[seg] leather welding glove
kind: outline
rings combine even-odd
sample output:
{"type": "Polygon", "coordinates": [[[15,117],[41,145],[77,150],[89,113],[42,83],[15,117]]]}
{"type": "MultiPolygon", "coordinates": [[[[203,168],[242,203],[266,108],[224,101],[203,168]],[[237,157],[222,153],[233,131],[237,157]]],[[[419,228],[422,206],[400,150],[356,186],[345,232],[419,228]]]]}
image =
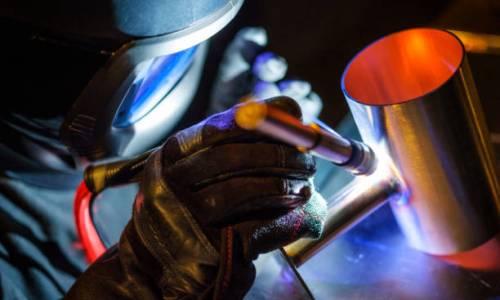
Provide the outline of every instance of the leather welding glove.
{"type": "MultiPolygon", "coordinates": [[[[325,200],[313,190],[312,177],[315,171],[315,162],[310,155],[299,152],[295,148],[269,140],[252,132],[237,128],[234,119],[235,108],[232,108],[171,136],[159,150],[151,155],[145,169],[140,189],[134,204],[133,216],[121,237],[119,244],[101,257],[80,277],[66,297],[70,299],[241,299],[252,285],[255,275],[255,270],[252,261],[261,253],[277,249],[302,237],[319,238],[326,213],[325,200]]],[[[288,97],[273,98],[269,103],[300,118],[300,110],[297,104],[288,97]]]]}

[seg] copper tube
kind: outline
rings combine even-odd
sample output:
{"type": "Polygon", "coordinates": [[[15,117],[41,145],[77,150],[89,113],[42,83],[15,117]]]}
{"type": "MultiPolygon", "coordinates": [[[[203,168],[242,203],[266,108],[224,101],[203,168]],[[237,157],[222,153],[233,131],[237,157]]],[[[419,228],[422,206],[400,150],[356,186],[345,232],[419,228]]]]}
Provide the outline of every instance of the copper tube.
{"type": "Polygon", "coordinates": [[[439,255],[447,255],[472,249],[492,238],[498,230],[500,199],[500,191],[494,157],[481,107],[462,44],[453,34],[443,30],[419,28],[391,34],[371,44],[357,55],[346,69],[342,79],[342,88],[364,142],[387,153],[393,160],[409,188],[411,195],[407,203],[391,203],[396,219],[412,246],[428,253],[439,255]]]}

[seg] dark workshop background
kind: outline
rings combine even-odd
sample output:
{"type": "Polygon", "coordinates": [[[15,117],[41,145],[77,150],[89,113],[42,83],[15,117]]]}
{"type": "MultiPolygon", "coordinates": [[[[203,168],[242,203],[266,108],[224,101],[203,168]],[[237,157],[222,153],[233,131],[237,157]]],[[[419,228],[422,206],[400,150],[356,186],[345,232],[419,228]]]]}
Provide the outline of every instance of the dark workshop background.
{"type": "MultiPolygon", "coordinates": [[[[214,52],[206,74],[213,74],[222,49],[231,39],[239,28],[246,26],[263,26],[268,30],[269,48],[287,59],[289,66],[289,74],[311,82],[313,88],[322,98],[325,105],[321,118],[334,126],[343,118],[347,110],[340,88],[340,78],[345,67],[351,58],[365,46],[380,37],[402,29],[421,26],[429,26],[467,30],[484,33],[500,33],[500,0],[425,0],[421,1],[397,0],[324,0],[320,1],[262,0],[246,0],[242,9],[233,22],[213,39],[214,52]]],[[[486,109],[490,113],[498,111],[500,100],[500,57],[485,55],[470,55],[470,61],[479,91],[486,109]]],[[[499,122],[488,126],[498,126],[499,122]]]]}

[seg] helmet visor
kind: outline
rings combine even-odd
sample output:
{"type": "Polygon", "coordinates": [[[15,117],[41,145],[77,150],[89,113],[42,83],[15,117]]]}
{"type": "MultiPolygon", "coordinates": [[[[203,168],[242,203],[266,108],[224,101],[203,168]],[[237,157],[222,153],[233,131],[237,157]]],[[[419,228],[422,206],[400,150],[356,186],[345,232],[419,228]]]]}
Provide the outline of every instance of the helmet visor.
{"type": "Polygon", "coordinates": [[[172,54],[153,58],[140,63],[136,68],[136,76],[123,98],[123,101],[114,119],[113,126],[119,128],[124,128],[131,125],[143,117],[150,111],[172,90],[182,77],[190,66],[193,61],[197,46],[172,54]]]}

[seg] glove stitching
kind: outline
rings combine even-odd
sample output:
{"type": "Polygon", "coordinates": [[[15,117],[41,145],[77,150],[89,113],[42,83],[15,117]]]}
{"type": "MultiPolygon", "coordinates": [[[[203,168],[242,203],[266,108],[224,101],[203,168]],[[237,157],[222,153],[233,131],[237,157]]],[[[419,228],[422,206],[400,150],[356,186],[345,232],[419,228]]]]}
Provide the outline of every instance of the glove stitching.
{"type": "Polygon", "coordinates": [[[278,150],[278,155],[280,163],[280,165],[282,168],[286,168],[286,157],[285,150],[283,146],[283,145],[279,145],[278,150]]]}
{"type": "MultiPolygon", "coordinates": [[[[175,202],[183,216],[185,217],[191,228],[202,245],[209,254],[214,257],[219,257],[219,254],[205,235],[200,228],[198,222],[194,218],[186,207],[179,201],[177,199],[174,194],[175,202]]],[[[159,156],[154,159],[154,164],[156,175],[160,178],[159,183],[160,187],[164,192],[168,194],[172,193],[167,184],[161,176],[161,160],[159,156]]]]}
{"type": "Polygon", "coordinates": [[[236,178],[247,177],[275,177],[277,176],[293,180],[306,180],[309,174],[302,169],[282,168],[282,169],[274,167],[264,167],[257,169],[247,169],[219,174],[215,175],[210,178],[202,180],[203,181],[196,182],[190,186],[191,192],[197,192],[208,186],[232,179],[236,178]],[[285,175],[285,172],[292,172],[296,173],[292,175],[288,174],[285,175]]]}
{"type": "MultiPolygon", "coordinates": [[[[165,244],[159,233],[159,231],[153,223],[146,222],[151,236],[153,240],[148,236],[143,236],[139,234],[139,238],[140,237],[147,242],[143,245],[155,245],[156,249],[151,252],[162,265],[162,270],[165,274],[159,279],[158,285],[161,290],[168,290],[172,289],[171,282],[168,280],[175,277],[177,281],[178,280],[182,280],[184,286],[192,286],[194,282],[188,281],[189,278],[185,278],[179,275],[179,273],[173,273],[172,270],[177,270],[182,269],[176,260],[172,255],[168,249],[168,245],[165,244]],[[159,251],[161,255],[158,254],[159,251]]],[[[187,291],[181,290],[179,292],[185,292],[187,291]]]]}
{"type": "Polygon", "coordinates": [[[226,258],[225,256],[226,263],[226,267],[224,273],[225,271],[223,278],[222,287],[225,289],[229,288],[231,276],[232,276],[233,248],[233,228],[229,226],[226,230],[226,258]]]}
{"type": "MultiPolygon", "coordinates": [[[[193,282],[191,282],[186,278],[180,276],[179,272],[173,273],[172,270],[178,270],[182,269],[182,265],[179,264],[169,250],[168,246],[164,241],[162,237],[162,231],[158,228],[156,223],[149,222],[152,218],[148,209],[142,209],[141,213],[135,216],[138,217],[138,222],[134,222],[135,224],[137,234],[147,248],[151,253],[161,264],[162,270],[164,275],[160,277],[158,284],[159,288],[163,290],[168,290],[172,288],[170,280],[171,278],[175,278],[182,283],[182,286],[193,286],[193,282]],[[149,232],[149,234],[140,234],[144,232],[149,232]],[[152,249],[150,245],[154,245],[156,246],[152,249]]],[[[159,187],[162,191],[164,195],[173,195],[168,199],[160,199],[163,201],[169,201],[180,210],[182,211],[186,209],[184,206],[172,193],[164,184],[162,180],[159,180],[159,187]]],[[[153,175],[157,178],[161,170],[158,165],[162,161],[159,153],[152,157],[152,162],[153,175]]],[[[215,265],[217,260],[219,259],[219,255],[213,250],[207,249],[215,265]]],[[[203,239],[198,239],[197,241],[206,248],[208,248],[203,243],[203,239]]],[[[188,217],[188,223],[192,228],[192,223],[188,217]]],[[[202,282],[200,288],[206,288],[202,282]]],[[[181,290],[179,291],[183,293],[187,291],[181,290]]],[[[185,213],[182,214],[187,217],[185,213]]]]}
{"type": "Polygon", "coordinates": [[[291,235],[291,239],[293,242],[296,238],[302,226],[305,215],[305,211],[302,209],[301,209],[298,211],[299,215],[293,226],[293,230],[291,235]]]}
{"type": "MultiPolygon", "coordinates": [[[[168,286],[168,279],[171,277],[167,275],[171,273],[169,270],[175,268],[176,262],[158,234],[158,230],[151,223],[147,222],[134,222],[139,240],[140,239],[144,245],[158,261],[161,265],[162,271],[166,276],[161,276],[158,283],[158,287],[162,290],[172,288],[168,286]],[[138,228],[139,224],[145,224],[151,235],[144,235],[140,233],[143,231],[138,228]],[[153,250],[148,245],[157,245],[160,246],[153,250]],[[161,255],[157,253],[160,251],[161,255]]],[[[146,215],[150,215],[145,209],[141,214],[146,215]]],[[[145,219],[151,219],[146,216],[145,219]]],[[[185,282],[186,284],[185,280],[181,279],[185,282]]]]}
{"type": "MultiPolygon", "coordinates": [[[[285,168],[286,164],[286,157],[284,149],[282,145],[279,145],[277,148],[278,162],[279,160],[280,166],[281,168],[285,168]]],[[[285,178],[283,180],[283,191],[285,195],[288,195],[289,193],[289,187],[290,183],[289,179],[285,178]]]]}
{"type": "MultiPolygon", "coordinates": [[[[143,245],[145,245],[156,258],[163,265],[162,269],[165,269],[166,265],[170,267],[176,265],[175,259],[173,257],[166,246],[164,244],[158,233],[158,231],[152,223],[139,220],[139,222],[134,222],[136,225],[136,231],[138,236],[142,241],[143,245]],[[154,240],[153,242],[148,235],[140,234],[144,231],[137,228],[141,224],[146,224],[147,228],[154,240]],[[160,246],[162,255],[157,255],[157,251],[152,251],[148,245],[155,245],[157,244],[160,246]]],[[[146,219],[146,220],[150,219],[148,210],[143,210],[142,215],[148,215],[140,219],[146,219]]]]}
{"type": "MultiPolygon", "coordinates": [[[[199,227],[198,222],[194,219],[189,211],[181,202],[176,199],[174,200],[176,201],[180,211],[187,221],[194,232],[196,236],[202,245],[205,249],[211,256],[218,257],[219,255],[218,253],[212,245],[210,241],[207,239],[205,235],[199,227]]],[[[162,179],[161,181],[161,185],[164,190],[165,188],[164,184],[162,179]]]]}

